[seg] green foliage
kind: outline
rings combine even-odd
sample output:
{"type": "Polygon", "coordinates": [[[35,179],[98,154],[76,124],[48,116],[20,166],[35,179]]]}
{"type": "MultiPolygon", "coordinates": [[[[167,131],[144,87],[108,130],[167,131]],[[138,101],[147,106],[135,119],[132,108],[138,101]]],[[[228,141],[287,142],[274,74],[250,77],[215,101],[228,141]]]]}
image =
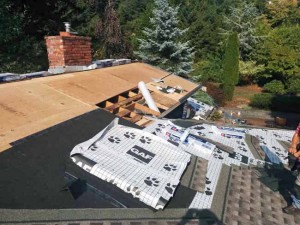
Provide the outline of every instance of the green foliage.
{"type": "Polygon", "coordinates": [[[11,1],[6,0],[2,0],[0,3],[0,46],[3,47],[7,44],[13,41],[14,41],[15,37],[21,35],[23,32],[23,28],[22,24],[24,20],[22,19],[24,18],[23,14],[15,15],[13,13],[13,4],[9,2],[11,1]]]}
{"type": "Polygon", "coordinates": [[[191,97],[199,101],[207,104],[213,106],[214,104],[214,99],[209,95],[205,92],[201,90],[198,91],[191,97]]]}
{"type": "Polygon", "coordinates": [[[213,121],[217,121],[221,119],[222,117],[222,116],[218,111],[214,111],[216,112],[213,112],[212,116],[209,118],[213,121]]]}
{"type": "Polygon", "coordinates": [[[5,51],[0,51],[0,73],[4,72],[21,73],[26,73],[44,70],[48,69],[48,61],[46,53],[45,55],[46,49],[44,42],[39,42],[34,38],[27,36],[26,39],[19,40],[18,45],[10,46],[9,49],[5,49],[5,51]]]}
{"type": "Polygon", "coordinates": [[[300,113],[300,108],[296,106],[300,105],[300,97],[296,96],[275,95],[273,94],[268,93],[264,93],[262,94],[256,94],[252,99],[250,106],[261,109],[265,109],[277,111],[300,113]]]}
{"type": "Polygon", "coordinates": [[[272,0],[271,3],[266,5],[266,13],[269,22],[272,27],[276,27],[282,25],[296,24],[300,22],[300,14],[299,7],[297,1],[291,0],[272,0]]]}
{"type": "Polygon", "coordinates": [[[223,87],[224,95],[225,96],[225,100],[232,100],[234,93],[235,85],[230,84],[226,85],[224,83],[223,87]]]}
{"type": "Polygon", "coordinates": [[[274,80],[268,83],[263,86],[263,90],[270,93],[275,94],[283,94],[285,93],[285,89],[284,85],[281,81],[277,80],[274,80]]]}
{"type": "MultiPolygon", "coordinates": [[[[179,66],[185,71],[190,70],[191,66],[194,70],[191,74],[192,79],[203,82],[210,81],[226,83],[222,76],[225,65],[223,61],[227,35],[221,35],[221,31],[230,35],[234,30],[238,33],[240,44],[240,84],[257,83],[264,84],[274,80],[279,80],[286,85],[286,93],[297,94],[299,85],[291,81],[300,79],[300,29],[299,25],[300,19],[299,1],[291,0],[272,0],[270,5],[269,1],[253,0],[210,0],[206,1],[192,0],[169,0],[170,5],[178,11],[176,18],[176,26],[184,31],[179,35],[175,35],[178,42],[183,43],[189,40],[195,54],[189,58],[194,60],[195,64],[191,65],[191,60],[179,66]],[[186,27],[190,28],[186,31],[186,27]]],[[[44,35],[56,35],[64,29],[63,22],[67,21],[71,22],[73,30],[78,32],[78,35],[91,36],[94,56],[98,58],[115,57],[133,57],[133,51],[138,50],[139,44],[138,39],[146,39],[147,35],[142,31],[146,27],[154,29],[154,25],[149,23],[154,6],[154,0],[107,0],[103,1],[89,0],[77,0],[65,1],[61,0],[43,1],[30,0],[22,1],[15,1],[1,0],[0,5],[0,72],[30,72],[48,69],[47,54],[44,42],[44,35]]],[[[188,55],[190,48],[181,44],[181,50],[174,55],[175,63],[171,64],[166,61],[164,57],[158,56],[157,61],[164,69],[177,70],[174,65],[179,65],[178,61],[184,54],[188,55]]],[[[161,10],[160,16],[167,15],[168,11],[161,10]]],[[[159,52],[159,48],[153,47],[154,51],[159,52]]],[[[167,32],[160,32],[161,36],[167,32]]]]}
{"type": "Polygon", "coordinates": [[[271,110],[278,111],[292,112],[296,113],[300,113],[300,107],[298,107],[300,104],[300,97],[296,96],[291,96],[279,95],[281,96],[276,95],[272,100],[271,110]]]}
{"type": "Polygon", "coordinates": [[[300,93],[300,79],[298,78],[296,79],[292,78],[288,80],[286,88],[286,92],[290,94],[296,95],[300,93]]]}
{"type": "Polygon", "coordinates": [[[115,4],[115,0],[108,0],[108,2],[105,9],[105,13],[104,26],[102,38],[103,42],[103,53],[104,51],[106,57],[111,58],[118,58],[127,57],[128,50],[126,47],[126,42],[123,37],[122,31],[120,25],[115,9],[114,10],[115,4]]]}
{"type": "Polygon", "coordinates": [[[261,48],[259,52],[260,54],[258,60],[266,65],[265,69],[266,73],[274,75],[272,77],[282,80],[286,80],[292,77],[300,76],[300,57],[299,59],[300,51],[300,44],[298,40],[300,36],[300,27],[283,27],[272,30],[268,39],[266,39],[264,44],[261,48]]]}
{"type": "Polygon", "coordinates": [[[225,52],[223,63],[223,87],[224,93],[226,100],[231,100],[233,96],[234,90],[235,85],[238,83],[239,77],[239,48],[238,37],[237,33],[232,33],[229,37],[225,52]]]}
{"type": "MultiPolygon", "coordinates": [[[[266,14],[264,18],[261,21],[261,28],[260,32],[265,34],[268,37],[264,39],[262,44],[258,46],[257,50],[256,59],[259,64],[265,64],[265,70],[261,75],[267,74],[270,78],[264,81],[269,81],[273,79],[281,80],[284,84],[290,77],[295,79],[300,77],[300,44],[298,40],[300,35],[300,28],[298,24],[286,21],[284,22],[280,19],[276,20],[277,22],[274,22],[272,18],[276,14],[266,14]],[[279,20],[282,22],[278,22],[279,20]]],[[[290,15],[293,8],[284,8],[283,6],[283,10],[288,10],[286,13],[290,15]]],[[[283,3],[287,1],[281,1],[283,3]]],[[[268,10],[267,13],[271,13],[268,10]]],[[[264,77],[261,78],[264,80],[264,77]]],[[[276,11],[280,9],[276,9],[276,11]]],[[[286,18],[290,18],[289,16],[286,18]]]]}
{"type": "Polygon", "coordinates": [[[144,61],[181,76],[186,76],[192,69],[192,60],[193,54],[188,42],[182,42],[178,39],[187,31],[178,28],[178,21],[177,17],[178,11],[178,7],[174,8],[170,6],[167,0],[155,0],[155,7],[153,11],[153,16],[150,20],[151,28],[144,28],[145,39],[140,39],[139,51],[135,53],[144,61]]]}
{"type": "Polygon", "coordinates": [[[126,21],[132,21],[139,17],[141,14],[141,13],[145,12],[145,10],[147,6],[147,0],[124,0],[120,2],[118,9],[118,13],[121,23],[121,24],[126,26],[126,21]]]}
{"type": "Polygon", "coordinates": [[[257,78],[262,71],[264,71],[264,65],[256,65],[258,64],[254,61],[239,61],[239,84],[251,84],[256,82],[257,78]]]}
{"type": "Polygon", "coordinates": [[[128,43],[122,30],[118,16],[116,11],[117,5],[117,0],[95,1],[78,0],[74,0],[75,6],[70,6],[70,12],[68,15],[67,20],[71,22],[73,29],[77,31],[79,35],[88,36],[92,37],[93,47],[94,53],[94,57],[99,58],[120,58],[127,57],[132,55],[132,51],[128,43]]]}
{"type": "Polygon", "coordinates": [[[186,34],[186,39],[190,40],[193,47],[195,47],[195,60],[206,60],[206,56],[220,52],[221,44],[223,37],[219,33],[218,29],[221,25],[222,18],[220,16],[218,11],[219,7],[210,1],[204,1],[200,3],[200,1],[196,1],[196,3],[185,6],[185,12],[180,6],[180,11],[182,12],[186,26],[189,26],[189,29],[186,34]]]}
{"type": "Polygon", "coordinates": [[[239,77],[239,42],[237,33],[232,33],[229,37],[225,52],[223,64],[223,68],[224,76],[223,74],[224,84],[230,84],[235,85],[238,83],[239,77]]]}
{"type": "Polygon", "coordinates": [[[257,9],[253,3],[249,3],[244,0],[239,6],[230,8],[230,15],[224,15],[224,19],[225,27],[224,29],[221,28],[223,34],[229,35],[233,32],[237,32],[240,43],[240,56],[242,60],[248,60],[253,52],[260,39],[260,37],[256,35],[256,27],[257,21],[259,17],[259,13],[257,9]]]}
{"type": "Polygon", "coordinates": [[[10,1],[3,0],[0,4],[0,68],[0,72],[6,72],[23,73],[35,71],[44,70],[47,66],[47,60],[46,51],[45,47],[44,42],[38,42],[36,38],[26,34],[25,23],[25,16],[23,12],[19,14],[14,12],[15,5],[10,1]]]}
{"type": "Polygon", "coordinates": [[[120,20],[120,23],[122,27],[123,33],[126,37],[134,50],[137,50],[139,45],[138,39],[144,38],[145,36],[142,31],[145,26],[146,28],[149,24],[149,19],[151,16],[154,5],[152,1],[142,0],[124,0],[119,3],[118,11],[118,15],[120,20]]]}
{"type": "Polygon", "coordinates": [[[217,57],[210,56],[207,60],[202,60],[193,65],[193,70],[190,74],[190,77],[194,80],[200,82],[207,82],[207,81],[220,83],[222,80],[222,62],[221,58],[217,57]]]}
{"type": "Polygon", "coordinates": [[[261,94],[255,94],[251,100],[250,106],[261,109],[270,109],[270,108],[272,104],[272,100],[274,96],[273,94],[268,93],[265,93],[261,94]]]}

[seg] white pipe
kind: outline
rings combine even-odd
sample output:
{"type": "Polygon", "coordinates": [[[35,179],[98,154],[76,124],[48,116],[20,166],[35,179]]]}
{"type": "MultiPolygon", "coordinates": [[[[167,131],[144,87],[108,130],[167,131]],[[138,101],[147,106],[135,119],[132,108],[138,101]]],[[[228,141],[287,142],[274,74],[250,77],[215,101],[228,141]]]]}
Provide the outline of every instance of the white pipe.
{"type": "Polygon", "coordinates": [[[145,99],[146,102],[149,108],[155,111],[160,112],[153,99],[151,95],[144,82],[142,81],[141,80],[138,84],[138,87],[142,94],[145,99]]]}

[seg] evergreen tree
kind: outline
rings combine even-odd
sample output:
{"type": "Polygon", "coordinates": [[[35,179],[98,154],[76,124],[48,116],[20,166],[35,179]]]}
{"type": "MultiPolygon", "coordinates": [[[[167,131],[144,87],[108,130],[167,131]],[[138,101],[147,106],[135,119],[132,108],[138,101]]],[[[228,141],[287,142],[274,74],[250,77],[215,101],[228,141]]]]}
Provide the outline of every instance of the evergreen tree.
{"type": "Polygon", "coordinates": [[[240,56],[242,60],[250,60],[251,56],[255,49],[255,47],[258,43],[263,37],[256,35],[256,25],[258,21],[260,15],[256,6],[252,3],[243,2],[240,6],[235,7],[231,7],[229,16],[224,16],[224,21],[225,25],[224,28],[221,28],[222,34],[229,35],[233,32],[237,32],[240,43],[240,56]]]}
{"type": "Polygon", "coordinates": [[[130,44],[133,49],[137,50],[139,45],[138,39],[144,38],[143,28],[148,26],[149,22],[149,18],[151,17],[154,6],[154,2],[147,0],[124,0],[119,3],[118,8],[118,14],[123,32],[123,34],[130,44]]]}
{"type": "Polygon", "coordinates": [[[235,32],[229,36],[227,46],[226,46],[224,58],[223,63],[223,89],[225,96],[226,100],[232,100],[235,85],[238,83],[239,77],[239,47],[238,34],[235,32]]]}
{"type": "Polygon", "coordinates": [[[186,35],[191,42],[191,43],[195,48],[195,60],[205,60],[209,57],[214,57],[219,54],[221,46],[220,45],[224,38],[219,34],[220,32],[218,28],[221,27],[222,22],[223,18],[223,10],[227,8],[223,4],[217,5],[211,1],[198,1],[198,4],[189,5],[189,7],[185,12],[183,21],[186,21],[186,23],[191,25],[186,35]]]}
{"type": "Polygon", "coordinates": [[[14,1],[4,0],[0,2],[0,69],[0,73],[5,72],[9,72],[22,73],[41,70],[47,68],[47,61],[46,50],[44,44],[44,38],[43,42],[39,42],[37,36],[38,36],[40,27],[35,28],[36,35],[34,36],[30,35],[31,30],[28,29],[28,24],[34,20],[28,14],[27,5],[22,5],[22,7],[14,1]]]}
{"type": "Polygon", "coordinates": [[[116,12],[114,8],[115,6],[115,0],[108,0],[105,11],[104,36],[103,34],[104,46],[104,52],[106,57],[114,58],[121,57],[126,57],[126,44],[122,34],[120,23],[116,12]]]}
{"type": "Polygon", "coordinates": [[[153,11],[154,16],[150,20],[152,27],[144,29],[145,39],[140,39],[139,51],[135,53],[144,60],[144,61],[181,76],[186,76],[192,69],[192,60],[193,56],[192,49],[188,46],[188,42],[183,43],[178,40],[186,31],[178,28],[178,21],[177,17],[178,11],[178,7],[173,8],[169,4],[167,0],[155,0],[155,7],[153,11]]]}

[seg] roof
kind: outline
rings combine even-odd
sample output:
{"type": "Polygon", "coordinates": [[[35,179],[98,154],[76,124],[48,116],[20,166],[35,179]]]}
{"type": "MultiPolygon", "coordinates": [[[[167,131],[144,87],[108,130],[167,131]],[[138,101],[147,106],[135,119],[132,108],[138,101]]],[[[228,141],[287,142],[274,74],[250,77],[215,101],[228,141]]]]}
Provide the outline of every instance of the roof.
{"type": "Polygon", "coordinates": [[[47,81],[47,85],[67,95],[86,103],[95,105],[105,100],[123,92],[127,91],[136,87],[139,81],[150,82],[152,78],[161,78],[167,75],[167,72],[143,63],[132,63],[129,64],[105,68],[75,73],[70,73],[58,79],[47,81]]]}
{"type": "MultiPolygon", "coordinates": [[[[167,221],[179,222],[184,218],[192,224],[201,221],[217,221],[221,220],[227,224],[237,223],[246,224],[299,224],[299,216],[286,215],[281,212],[281,208],[287,205],[285,198],[288,191],[293,185],[294,176],[280,167],[280,163],[286,163],[286,154],[283,143],[289,143],[293,132],[284,130],[247,127],[243,128],[220,126],[198,122],[191,123],[185,120],[173,121],[173,125],[167,120],[161,119],[144,129],[145,131],[154,132],[163,138],[159,133],[159,129],[164,130],[170,125],[184,128],[188,127],[200,137],[219,143],[233,148],[234,152],[217,148],[211,154],[195,151],[188,167],[183,175],[180,185],[164,211],[155,213],[144,204],[108,182],[103,181],[83,170],[70,160],[70,150],[78,144],[91,138],[106,126],[116,117],[102,109],[97,109],[36,134],[27,138],[23,142],[0,154],[0,175],[1,179],[0,190],[0,212],[4,215],[1,222],[22,223],[33,221],[39,222],[56,223],[61,222],[61,217],[57,215],[62,213],[66,221],[80,223],[84,221],[92,223],[97,221],[113,223],[117,221],[127,221],[144,223],[149,222],[163,223],[167,221]],[[87,181],[89,188],[82,197],[77,199],[72,198],[70,193],[62,191],[66,184],[76,178],[80,178],[87,181]],[[46,209],[43,211],[21,211],[17,209],[46,209]],[[51,209],[74,209],[72,214],[68,211],[60,211],[51,209]],[[262,148],[257,149],[257,141],[262,148]],[[92,207],[96,210],[84,210],[92,207]],[[265,154],[257,154],[262,150],[265,154]],[[97,207],[105,210],[97,211],[97,207]],[[12,211],[6,210],[10,208],[15,209],[12,211]],[[253,138],[246,136],[250,134],[253,138]]],[[[140,129],[141,128],[126,120],[120,119],[121,124],[140,129]]],[[[192,153],[191,146],[185,150],[192,153]]]]}
{"type": "Polygon", "coordinates": [[[205,191],[199,191],[195,197],[189,208],[206,209],[210,209],[217,215],[227,224],[298,224],[300,221],[300,215],[289,215],[282,212],[282,208],[286,207],[291,202],[290,193],[294,194],[297,192],[294,185],[295,177],[292,172],[285,169],[282,164],[287,164],[287,147],[291,141],[294,131],[275,129],[271,129],[248,127],[217,126],[213,124],[199,123],[195,125],[189,121],[185,122],[183,120],[171,122],[167,120],[155,120],[157,121],[144,129],[150,132],[154,132],[163,139],[176,141],[176,137],[184,136],[188,130],[188,135],[186,141],[179,144],[186,151],[205,159],[208,160],[207,172],[205,174],[206,184],[205,191]],[[203,150],[199,150],[201,146],[206,146],[206,140],[218,146],[209,154],[203,150]],[[200,146],[194,149],[195,137],[199,139],[200,146]],[[233,148],[233,152],[229,151],[217,143],[233,148]]]}
{"type": "MultiPolygon", "coordinates": [[[[0,208],[13,209],[53,209],[76,208],[114,208],[124,206],[131,208],[147,208],[147,205],[141,203],[130,195],[122,192],[109,183],[101,180],[89,174],[73,163],[70,157],[70,152],[75,145],[88,139],[96,134],[113,120],[115,116],[101,109],[98,109],[67,121],[61,124],[43,131],[27,138],[23,142],[0,154],[0,175],[1,179],[0,190],[0,208]],[[82,198],[75,200],[69,192],[62,191],[64,188],[74,177],[79,177],[84,180],[88,180],[89,188],[82,198]]],[[[178,198],[174,198],[169,205],[172,208],[187,208],[196,192],[187,190],[185,187],[179,187],[178,194],[178,198]]],[[[120,124],[136,128],[140,128],[127,120],[120,119],[120,124]]]]}
{"type": "Polygon", "coordinates": [[[282,212],[282,210],[287,204],[286,200],[289,201],[288,190],[291,190],[294,182],[293,177],[289,171],[276,168],[263,169],[253,168],[232,167],[229,178],[228,190],[226,194],[226,198],[224,210],[224,221],[228,224],[270,224],[277,225],[286,224],[295,225],[300,223],[300,215],[289,215],[282,212]]]}
{"type": "MultiPolygon", "coordinates": [[[[16,141],[14,146],[0,154],[0,223],[19,223],[28,224],[37,223],[58,224],[62,223],[89,224],[107,223],[116,225],[122,222],[133,224],[170,224],[174,223],[195,224],[212,224],[221,220],[227,224],[300,224],[300,215],[286,215],[280,210],[289,203],[289,194],[294,188],[295,176],[281,166],[287,163],[287,149],[294,131],[248,127],[218,126],[200,121],[180,120],[169,121],[165,119],[139,115],[139,112],[152,112],[144,106],[144,101],[136,89],[137,77],[146,70],[145,81],[159,107],[165,110],[161,116],[183,102],[197,89],[197,85],[148,65],[138,63],[92,71],[81,72],[0,85],[1,140],[8,148],[11,141],[16,141]],[[135,142],[127,140],[126,146],[139,143],[146,133],[157,140],[155,152],[160,148],[159,142],[169,141],[183,151],[192,155],[176,189],[172,191],[172,195],[164,205],[164,211],[153,212],[147,201],[140,201],[129,192],[149,183],[149,179],[140,179],[138,186],[118,188],[118,184],[112,180],[83,169],[72,161],[70,154],[73,147],[90,139],[101,131],[101,136],[111,139],[112,133],[103,130],[116,116],[120,116],[120,124],[142,130],[138,132],[140,136],[135,142]],[[151,122],[144,128],[135,124],[137,116],[151,122]],[[108,88],[110,78],[114,83],[115,92],[108,88]],[[127,70],[139,74],[131,78],[127,74],[127,70]],[[176,89],[168,93],[170,87],[176,89]],[[37,209],[30,212],[26,209],[37,209]]],[[[204,116],[213,109],[192,99],[188,99],[191,106],[197,108],[199,115],[204,116]]],[[[95,156],[87,147],[84,160],[91,162],[95,156]]],[[[161,159],[160,164],[170,170],[174,169],[174,165],[161,159]]],[[[123,136],[126,136],[116,128],[110,132],[123,136]]],[[[174,186],[165,180],[164,186],[174,186]]],[[[109,154],[112,146],[102,155],[109,154]]],[[[139,168],[136,173],[143,177],[139,168]]],[[[131,128],[122,127],[131,132],[131,128]]],[[[150,195],[156,193],[151,189],[150,195]]],[[[122,159],[117,165],[122,165],[122,159]]],[[[102,166],[107,166],[103,160],[102,166]]],[[[109,166],[114,166],[112,161],[109,166]]],[[[165,187],[159,187],[164,191],[165,187]]],[[[103,171],[101,167],[96,168],[103,171]]]]}
{"type": "MultiPolygon", "coordinates": [[[[144,63],[132,63],[130,64],[122,65],[93,70],[39,78],[17,82],[1,84],[0,89],[0,151],[9,148],[13,142],[77,116],[98,108],[97,104],[122,93],[127,92],[137,87],[138,82],[142,80],[146,83],[150,82],[154,79],[161,79],[169,75],[167,72],[144,63]]],[[[192,87],[188,93],[189,95],[199,86],[191,82],[187,81],[192,87]]],[[[180,102],[174,101],[166,106],[167,109],[176,107],[180,102]]],[[[165,101],[162,94],[158,99],[155,96],[155,100],[161,100],[163,105],[165,101]]],[[[172,75],[173,79],[181,80],[182,79],[172,75]]],[[[184,97],[187,93],[179,97],[184,97]]]]}

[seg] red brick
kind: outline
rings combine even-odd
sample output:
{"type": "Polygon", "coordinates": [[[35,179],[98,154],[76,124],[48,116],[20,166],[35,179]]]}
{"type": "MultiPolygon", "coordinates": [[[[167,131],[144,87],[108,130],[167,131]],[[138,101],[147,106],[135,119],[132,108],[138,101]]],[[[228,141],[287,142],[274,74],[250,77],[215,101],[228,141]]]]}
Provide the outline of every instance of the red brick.
{"type": "Polygon", "coordinates": [[[49,36],[45,38],[47,49],[50,69],[57,66],[80,65],[87,65],[91,64],[92,60],[91,49],[91,37],[71,36],[49,36]]]}

